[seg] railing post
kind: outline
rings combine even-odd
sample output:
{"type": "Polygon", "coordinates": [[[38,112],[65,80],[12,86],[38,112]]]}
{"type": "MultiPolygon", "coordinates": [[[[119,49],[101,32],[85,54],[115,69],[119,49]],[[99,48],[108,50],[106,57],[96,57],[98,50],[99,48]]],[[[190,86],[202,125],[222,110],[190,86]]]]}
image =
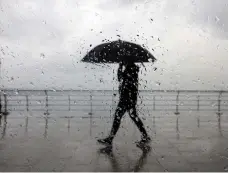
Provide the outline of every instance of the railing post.
{"type": "Polygon", "coordinates": [[[6,134],[7,124],[7,116],[4,116],[4,121],[2,133],[1,139],[5,139],[4,138],[6,134]]]}
{"type": "Polygon", "coordinates": [[[70,118],[68,118],[68,127],[67,125],[68,129],[68,134],[70,131],[70,118]]]}
{"type": "Polygon", "coordinates": [[[92,91],[90,91],[90,114],[89,112],[90,118],[90,132],[89,132],[91,137],[92,133],[92,91]]]}
{"type": "Polygon", "coordinates": [[[153,128],[155,128],[155,116],[153,116],[153,128]]]}
{"type": "Polygon", "coordinates": [[[153,109],[155,112],[155,106],[156,102],[155,104],[156,99],[154,94],[153,99],[153,109]]]}
{"type": "Polygon", "coordinates": [[[1,98],[2,96],[0,91],[0,117],[2,114],[2,103],[1,98]]]}
{"type": "Polygon", "coordinates": [[[114,96],[117,94],[114,93],[114,89],[112,95],[112,100],[110,114],[110,119],[112,117],[114,106],[114,96]]]}
{"type": "Polygon", "coordinates": [[[48,108],[48,97],[47,90],[45,90],[46,100],[45,106],[46,112],[45,111],[44,115],[49,115],[48,108]]]}
{"type": "Polygon", "coordinates": [[[222,91],[219,92],[218,101],[218,109],[216,114],[218,115],[222,115],[223,113],[221,111],[221,99],[222,91]]]}
{"type": "Polygon", "coordinates": [[[29,132],[28,131],[28,121],[29,117],[27,116],[25,120],[25,133],[29,132]]]}
{"type": "Polygon", "coordinates": [[[7,111],[7,96],[4,92],[4,110],[3,115],[8,115],[9,113],[7,111]]]}
{"type": "Polygon", "coordinates": [[[218,129],[221,137],[222,135],[223,137],[221,126],[221,114],[219,114],[218,117],[218,129]]]}
{"type": "Polygon", "coordinates": [[[71,102],[70,95],[68,95],[69,107],[69,112],[71,109],[71,102]]]}
{"type": "Polygon", "coordinates": [[[176,139],[179,140],[180,138],[179,124],[179,116],[177,116],[176,123],[176,139]]]}
{"type": "Polygon", "coordinates": [[[200,107],[199,103],[200,99],[199,101],[200,96],[198,94],[197,99],[197,111],[199,111],[199,105],[200,107]]]}
{"type": "Polygon", "coordinates": [[[29,110],[29,106],[28,95],[26,95],[26,107],[27,113],[29,110]]]}
{"type": "Polygon", "coordinates": [[[90,110],[89,115],[92,115],[92,92],[90,90],[90,110]]]}
{"type": "Polygon", "coordinates": [[[43,118],[45,119],[45,127],[44,138],[47,138],[48,128],[48,117],[43,118]]]}
{"type": "Polygon", "coordinates": [[[179,97],[180,91],[177,92],[176,101],[176,110],[175,114],[178,115],[180,114],[179,109],[179,97]]]}
{"type": "Polygon", "coordinates": [[[200,125],[200,119],[198,115],[197,120],[197,126],[199,129],[200,125]]]}

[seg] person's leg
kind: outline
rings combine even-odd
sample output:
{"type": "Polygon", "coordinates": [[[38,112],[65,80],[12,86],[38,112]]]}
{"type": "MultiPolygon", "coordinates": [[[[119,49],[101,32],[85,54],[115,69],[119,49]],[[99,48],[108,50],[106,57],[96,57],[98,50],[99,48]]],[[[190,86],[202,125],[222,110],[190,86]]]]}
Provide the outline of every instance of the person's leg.
{"type": "Polygon", "coordinates": [[[129,110],[130,117],[134,122],[138,128],[142,135],[142,139],[149,139],[147,140],[151,139],[149,138],[147,133],[144,127],[144,125],[139,117],[138,118],[137,112],[135,107],[129,110]]]}
{"type": "Polygon", "coordinates": [[[121,122],[121,120],[126,111],[126,108],[123,106],[118,106],[115,112],[113,123],[110,134],[110,138],[111,136],[112,140],[115,136],[120,126],[121,122]]]}
{"type": "Polygon", "coordinates": [[[107,138],[103,139],[99,139],[98,142],[105,144],[111,144],[120,126],[121,122],[121,120],[126,111],[125,105],[124,107],[121,103],[119,103],[115,112],[114,117],[113,123],[110,134],[107,138]]]}

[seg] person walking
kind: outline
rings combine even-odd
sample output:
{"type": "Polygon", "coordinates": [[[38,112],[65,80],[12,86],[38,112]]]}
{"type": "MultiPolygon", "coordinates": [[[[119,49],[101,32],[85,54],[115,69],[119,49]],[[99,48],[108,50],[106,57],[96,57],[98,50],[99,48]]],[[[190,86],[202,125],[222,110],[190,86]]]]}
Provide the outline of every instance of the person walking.
{"type": "Polygon", "coordinates": [[[114,115],[114,119],[112,127],[109,136],[103,139],[99,139],[98,142],[104,144],[111,145],[114,138],[120,126],[123,115],[127,112],[129,113],[130,117],[138,128],[141,133],[141,139],[138,143],[146,143],[150,141],[151,140],[145,129],[143,124],[141,120],[138,116],[136,108],[138,92],[138,79],[139,67],[133,63],[124,62],[120,62],[117,75],[118,75],[119,86],[119,90],[120,98],[114,115]]]}

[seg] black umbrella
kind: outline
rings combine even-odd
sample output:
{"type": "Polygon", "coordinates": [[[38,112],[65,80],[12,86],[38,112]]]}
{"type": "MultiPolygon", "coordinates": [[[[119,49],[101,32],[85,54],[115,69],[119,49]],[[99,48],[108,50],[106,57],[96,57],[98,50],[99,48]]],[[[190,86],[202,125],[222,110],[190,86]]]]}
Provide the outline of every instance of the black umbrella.
{"type": "Polygon", "coordinates": [[[86,55],[81,61],[83,62],[100,63],[110,63],[129,62],[139,63],[148,62],[154,62],[156,59],[150,52],[141,46],[137,44],[121,40],[118,40],[110,42],[102,44],[101,44],[95,47],[90,51],[86,55]]]}

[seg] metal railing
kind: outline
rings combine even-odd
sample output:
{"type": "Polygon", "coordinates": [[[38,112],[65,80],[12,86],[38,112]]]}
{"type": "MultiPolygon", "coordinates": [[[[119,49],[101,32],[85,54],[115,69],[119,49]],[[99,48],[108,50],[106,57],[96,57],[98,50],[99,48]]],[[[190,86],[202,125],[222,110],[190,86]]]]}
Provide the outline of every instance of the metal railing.
{"type": "MultiPolygon", "coordinates": [[[[0,113],[5,115],[12,111],[44,111],[44,114],[48,115],[52,111],[85,111],[92,116],[94,112],[99,111],[110,111],[110,114],[112,114],[118,102],[118,91],[114,90],[1,90],[0,97],[0,113]]],[[[147,111],[172,111],[176,114],[178,114],[182,111],[213,111],[218,114],[222,114],[223,112],[228,111],[228,91],[206,90],[208,91],[186,90],[139,90],[138,106],[138,110],[147,111]]]]}

